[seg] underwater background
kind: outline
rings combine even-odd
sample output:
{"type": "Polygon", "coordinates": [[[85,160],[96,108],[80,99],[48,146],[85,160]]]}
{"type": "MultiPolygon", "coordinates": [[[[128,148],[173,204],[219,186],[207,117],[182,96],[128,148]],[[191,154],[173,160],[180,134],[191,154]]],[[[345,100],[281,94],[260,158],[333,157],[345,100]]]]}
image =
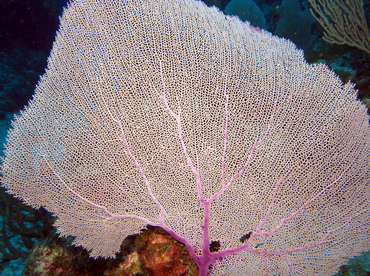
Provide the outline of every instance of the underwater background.
{"type": "MultiPolygon", "coordinates": [[[[57,238],[52,227],[53,217],[43,209],[35,210],[25,206],[19,201],[6,194],[0,185],[0,275],[119,275],[115,269],[124,260],[127,253],[135,250],[142,254],[146,251],[144,238],[156,236],[164,237],[165,233],[150,228],[142,237],[133,236],[126,239],[116,259],[108,261],[101,259],[93,260],[88,258],[88,253],[82,249],[70,246],[71,240],[57,238]]],[[[45,72],[46,64],[59,23],[59,19],[67,0],[0,0],[0,144],[4,144],[7,130],[14,115],[22,109],[31,98],[40,76],[45,72]]],[[[299,48],[303,49],[306,60],[311,63],[321,62],[326,64],[339,75],[343,82],[352,81],[358,90],[358,99],[364,102],[370,109],[370,41],[369,32],[365,33],[362,45],[352,46],[330,43],[324,40],[325,28],[316,20],[321,17],[313,11],[314,17],[310,11],[312,5],[306,0],[203,0],[209,6],[216,6],[226,14],[238,16],[242,21],[249,20],[253,26],[265,29],[278,36],[292,40],[299,48]]],[[[370,275],[370,252],[365,252],[361,255],[349,261],[347,265],[341,267],[336,275],[370,275]]],[[[370,24],[370,0],[364,0],[362,6],[351,15],[362,19],[367,29],[370,24]]],[[[183,250],[169,238],[167,246],[174,250],[183,250]]],[[[131,275],[141,273],[131,268],[131,275]]]]}

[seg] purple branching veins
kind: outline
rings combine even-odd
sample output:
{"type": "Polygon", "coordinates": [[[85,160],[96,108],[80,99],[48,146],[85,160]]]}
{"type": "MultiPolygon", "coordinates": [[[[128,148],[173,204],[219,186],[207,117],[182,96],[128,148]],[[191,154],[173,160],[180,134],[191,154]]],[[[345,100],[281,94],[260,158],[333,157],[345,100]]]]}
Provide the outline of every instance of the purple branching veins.
{"type": "MultiPolygon", "coordinates": [[[[225,178],[225,165],[227,156],[229,114],[228,106],[229,102],[229,96],[226,91],[226,84],[224,89],[225,103],[224,109],[225,118],[224,125],[225,125],[220,177],[221,181],[221,188],[208,199],[204,197],[202,190],[201,171],[199,166],[194,165],[184,140],[181,119],[181,106],[179,102],[177,113],[172,110],[166,96],[166,84],[161,61],[158,57],[162,87],[162,93],[158,95],[162,99],[165,109],[169,115],[173,117],[177,126],[178,138],[188,165],[195,176],[198,196],[200,204],[203,206],[203,220],[202,227],[203,238],[201,254],[195,249],[185,236],[180,236],[164,223],[167,214],[164,208],[152,191],[150,183],[142,167],[130,150],[129,142],[127,141],[121,121],[114,118],[105,101],[103,101],[111,118],[118,126],[122,135],[118,140],[122,142],[127,154],[139,172],[147,188],[147,192],[160,211],[159,218],[157,223],[136,215],[122,215],[114,214],[105,207],[81,196],[68,186],[48,162],[46,157],[43,158],[45,162],[66,189],[83,201],[105,212],[107,216],[104,220],[102,225],[105,227],[106,222],[113,219],[137,219],[149,225],[161,227],[165,230],[175,239],[185,244],[190,254],[200,269],[200,275],[207,275],[209,266],[226,256],[237,253],[244,250],[259,254],[264,261],[266,275],[270,274],[269,264],[266,255],[279,255],[289,263],[289,259],[286,254],[311,248],[332,241],[328,239],[332,233],[340,229],[361,214],[357,214],[350,218],[341,226],[335,229],[330,230],[323,234],[320,240],[311,243],[305,246],[294,248],[282,251],[264,250],[252,247],[252,242],[259,236],[271,236],[280,229],[290,220],[296,216],[305,208],[323,194],[340,180],[344,172],[333,182],[324,188],[316,195],[308,200],[289,216],[285,217],[274,227],[268,231],[262,229],[268,221],[281,185],[290,173],[288,172],[277,182],[273,193],[271,197],[269,206],[263,219],[258,224],[245,243],[237,247],[223,250],[216,252],[210,252],[210,245],[211,241],[209,236],[210,212],[212,202],[222,195],[230,186],[236,180],[241,176],[248,167],[252,160],[254,154],[267,137],[273,125],[274,115],[276,111],[276,106],[273,110],[268,124],[261,138],[257,139],[251,148],[244,164],[228,181],[225,178]]],[[[196,152],[197,160],[200,154],[196,152]]]]}
{"type": "Polygon", "coordinates": [[[64,12],[45,75],[41,78],[32,101],[13,122],[4,150],[5,156],[1,166],[1,183],[9,192],[35,208],[43,206],[58,217],[54,225],[62,236],[75,236],[74,244],[85,247],[93,257],[113,257],[125,237],[138,233],[147,225],[161,227],[175,239],[183,243],[198,266],[200,276],[243,275],[333,275],[347,259],[361,254],[370,247],[369,226],[370,195],[369,178],[370,135],[368,120],[364,105],[356,99],[356,91],[351,83],[344,84],[325,64],[308,64],[300,50],[290,41],[276,37],[234,17],[226,16],[215,8],[209,8],[199,1],[145,0],[118,1],[74,0],[64,12]]]}

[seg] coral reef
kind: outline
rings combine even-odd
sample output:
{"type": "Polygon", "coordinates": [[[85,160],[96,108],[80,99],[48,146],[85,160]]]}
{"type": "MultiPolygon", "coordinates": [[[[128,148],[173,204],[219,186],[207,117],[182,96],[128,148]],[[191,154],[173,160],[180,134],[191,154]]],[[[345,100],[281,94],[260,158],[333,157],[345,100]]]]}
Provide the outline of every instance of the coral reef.
{"type": "Polygon", "coordinates": [[[71,238],[63,239],[65,238],[51,237],[36,245],[35,245],[27,259],[24,276],[60,276],[64,275],[85,276],[138,276],[136,275],[149,276],[194,276],[198,275],[198,268],[187,252],[185,246],[174,239],[161,228],[148,226],[148,229],[143,230],[141,234],[127,237],[122,244],[121,248],[121,252],[117,254],[115,259],[107,259],[99,258],[95,259],[89,258],[88,252],[80,247],[78,248],[71,246],[71,238]]]}

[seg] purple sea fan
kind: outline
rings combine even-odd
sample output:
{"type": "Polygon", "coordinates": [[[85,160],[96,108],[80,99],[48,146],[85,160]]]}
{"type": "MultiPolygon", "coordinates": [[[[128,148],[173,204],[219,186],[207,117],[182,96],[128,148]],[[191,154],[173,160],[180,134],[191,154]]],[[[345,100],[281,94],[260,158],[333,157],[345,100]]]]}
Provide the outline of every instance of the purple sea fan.
{"type": "Polygon", "coordinates": [[[2,170],[2,182],[9,192],[33,207],[44,206],[58,217],[56,224],[61,235],[75,235],[75,243],[91,250],[91,255],[109,257],[119,250],[120,243],[128,235],[137,233],[148,224],[161,227],[185,245],[200,268],[201,275],[331,275],[350,258],[369,249],[369,172],[370,134],[365,108],[356,98],[356,92],[350,83],[343,85],[337,76],[323,64],[310,65],[305,62],[302,53],[293,43],[256,29],[234,17],[225,16],[215,8],[207,8],[203,3],[189,0],[177,1],[161,0],[143,1],[74,0],[64,12],[45,75],[40,80],[33,99],[13,124],[8,136],[2,170]],[[221,244],[218,252],[210,252],[211,241],[221,244]]]}

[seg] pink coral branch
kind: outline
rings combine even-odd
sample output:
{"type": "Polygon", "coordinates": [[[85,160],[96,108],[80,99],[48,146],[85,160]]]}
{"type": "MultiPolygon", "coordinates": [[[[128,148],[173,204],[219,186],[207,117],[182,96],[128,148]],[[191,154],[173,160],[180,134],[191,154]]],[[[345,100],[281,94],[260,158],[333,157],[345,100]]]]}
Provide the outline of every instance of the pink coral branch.
{"type": "MultiPolygon", "coordinates": [[[[269,213],[268,211],[263,221],[261,221],[257,229],[250,237],[246,243],[238,247],[231,249],[223,250],[215,253],[211,253],[213,258],[221,258],[230,254],[234,254],[240,251],[245,250],[256,253],[260,254],[265,260],[266,254],[271,255],[283,255],[302,250],[313,248],[322,244],[329,243],[333,241],[326,239],[333,233],[340,230],[356,218],[362,214],[367,212],[369,210],[365,210],[362,212],[350,217],[347,221],[340,226],[336,228],[329,231],[322,236],[320,240],[307,245],[306,246],[298,247],[280,251],[267,250],[263,250],[251,247],[252,242],[258,235],[265,236],[269,236],[273,234],[283,226],[287,221],[291,219],[295,216],[311,203],[315,200],[327,190],[340,180],[343,174],[342,174],[332,183],[319,192],[316,196],[307,201],[295,212],[288,217],[282,220],[280,224],[272,230],[268,232],[265,232],[259,229],[267,222],[269,213]]],[[[277,194],[278,189],[281,183],[286,179],[286,174],[277,184],[275,188],[274,194],[272,198],[269,210],[271,209],[272,205],[277,194]]]]}
{"type": "MultiPolygon", "coordinates": [[[[243,174],[243,173],[250,163],[255,152],[260,144],[264,141],[268,134],[272,126],[272,124],[276,107],[275,107],[270,118],[269,123],[262,137],[254,143],[250,151],[246,161],[240,170],[235,174],[234,174],[226,185],[222,185],[221,189],[212,196],[209,200],[211,202],[221,195],[233,182],[235,180],[243,174]]],[[[225,104],[225,135],[227,138],[228,126],[228,121],[227,123],[228,113],[227,109],[228,105],[226,104],[225,104]]],[[[226,158],[226,150],[224,150],[222,160],[223,163],[226,158]]],[[[225,164],[222,164],[223,170],[225,170],[224,165],[225,164]]],[[[225,141],[224,143],[224,149],[225,147],[225,141]]],[[[224,172],[221,174],[224,175],[224,172]]]]}
{"type": "Polygon", "coordinates": [[[204,201],[204,197],[202,191],[200,174],[199,167],[195,166],[192,160],[191,159],[189,152],[185,144],[184,139],[182,126],[181,119],[181,107],[179,103],[179,110],[177,115],[174,111],[173,111],[169,105],[168,98],[167,100],[166,93],[166,85],[163,73],[163,67],[162,62],[158,56],[157,56],[159,63],[161,80],[162,84],[162,88],[163,92],[159,96],[163,101],[165,105],[166,109],[170,114],[176,120],[178,133],[178,137],[184,154],[186,158],[187,163],[194,174],[196,178],[197,189],[199,198],[202,201],[204,201]]]}
{"type": "Polygon", "coordinates": [[[318,198],[330,188],[336,184],[341,179],[344,174],[344,172],[342,172],[342,174],[333,182],[320,191],[320,192],[310,199],[308,200],[300,207],[293,213],[289,216],[281,220],[280,224],[273,229],[273,230],[266,232],[259,229],[256,231],[258,231],[260,235],[267,236],[269,236],[273,234],[282,227],[290,220],[293,218],[305,208],[310,204],[316,200],[318,198]]]}
{"type": "MultiPolygon", "coordinates": [[[[224,139],[223,152],[222,156],[221,173],[221,179],[222,187],[225,187],[225,172],[226,154],[227,149],[228,133],[228,117],[229,113],[228,108],[229,99],[229,95],[225,93],[225,99],[226,97],[225,104],[225,124],[224,139]]],[[[226,86],[226,84],[224,85],[226,86]]],[[[225,88],[226,91],[226,87],[225,88]]]]}
{"type": "Polygon", "coordinates": [[[279,180],[275,186],[275,187],[268,210],[263,220],[261,221],[260,222],[256,229],[256,231],[260,231],[262,226],[266,223],[267,223],[269,217],[271,213],[275,200],[281,184],[284,182],[289,173],[289,172],[285,175],[279,180]]]}
{"type": "Polygon", "coordinates": [[[84,202],[90,205],[103,211],[109,216],[108,218],[104,218],[105,220],[103,224],[112,219],[136,219],[142,221],[147,224],[153,224],[148,220],[139,216],[133,215],[116,215],[112,213],[105,207],[101,205],[97,204],[86,198],[82,196],[69,187],[61,177],[54,169],[47,160],[45,156],[43,156],[44,162],[46,163],[49,168],[57,178],[65,187],[70,192],[84,202]]]}
{"type": "Polygon", "coordinates": [[[160,221],[163,221],[163,218],[167,216],[166,212],[164,208],[153,193],[151,187],[151,186],[144,171],[133,154],[131,152],[130,148],[126,139],[121,121],[117,121],[118,126],[119,125],[121,132],[121,140],[123,143],[126,150],[126,152],[140,173],[142,177],[147,188],[148,192],[149,195],[161,211],[160,217],[160,221]]]}
{"type": "Polygon", "coordinates": [[[118,124],[121,134],[121,138],[119,140],[124,144],[125,150],[127,154],[130,158],[138,170],[142,177],[147,189],[147,192],[154,202],[158,207],[160,210],[160,214],[159,221],[163,221],[164,217],[168,216],[167,215],[167,214],[164,207],[163,206],[158,200],[152,191],[151,186],[143,169],[135,157],[132,153],[129,145],[127,141],[121,121],[115,118],[114,117],[109,108],[102,93],[101,92],[101,97],[104,105],[105,105],[107,111],[113,121],[117,124],[118,124]]]}

